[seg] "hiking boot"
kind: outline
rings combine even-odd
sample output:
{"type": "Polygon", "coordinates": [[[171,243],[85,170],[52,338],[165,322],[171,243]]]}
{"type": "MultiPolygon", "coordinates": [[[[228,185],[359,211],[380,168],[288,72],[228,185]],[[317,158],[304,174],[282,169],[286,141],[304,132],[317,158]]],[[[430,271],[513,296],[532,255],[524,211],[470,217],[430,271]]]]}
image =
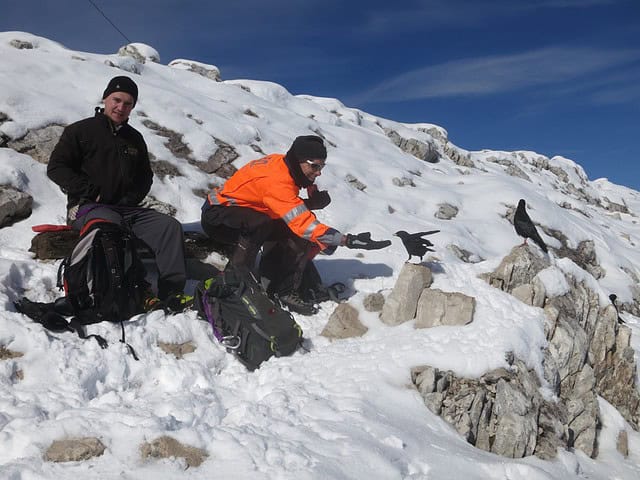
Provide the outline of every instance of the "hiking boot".
{"type": "Polygon", "coordinates": [[[296,293],[289,293],[278,297],[281,304],[289,310],[289,311],[298,313],[303,315],[308,316],[312,315],[318,312],[317,308],[313,303],[305,301],[296,293]]]}
{"type": "Polygon", "coordinates": [[[180,313],[194,305],[194,297],[187,295],[183,293],[176,293],[168,296],[164,301],[167,311],[173,313],[180,313]]]}
{"type": "Polygon", "coordinates": [[[151,312],[152,311],[159,310],[164,308],[164,304],[153,292],[149,291],[145,296],[143,303],[143,309],[145,313],[151,312]]]}

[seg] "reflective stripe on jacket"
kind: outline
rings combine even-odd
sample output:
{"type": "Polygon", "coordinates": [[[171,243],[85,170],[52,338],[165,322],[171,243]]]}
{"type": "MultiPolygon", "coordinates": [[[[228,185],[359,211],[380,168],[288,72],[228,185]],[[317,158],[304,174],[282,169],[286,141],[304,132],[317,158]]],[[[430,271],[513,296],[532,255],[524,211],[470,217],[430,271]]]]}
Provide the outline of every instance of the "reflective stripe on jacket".
{"type": "Polygon", "coordinates": [[[273,154],[250,162],[241,168],[219,188],[208,194],[209,205],[217,205],[246,207],[265,214],[274,219],[282,219],[293,232],[300,237],[316,243],[323,249],[328,245],[322,242],[330,227],[319,222],[314,214],[308,209],[299,195],[300,189],[295,183],[284,160],[284,154],[273,154]]]}

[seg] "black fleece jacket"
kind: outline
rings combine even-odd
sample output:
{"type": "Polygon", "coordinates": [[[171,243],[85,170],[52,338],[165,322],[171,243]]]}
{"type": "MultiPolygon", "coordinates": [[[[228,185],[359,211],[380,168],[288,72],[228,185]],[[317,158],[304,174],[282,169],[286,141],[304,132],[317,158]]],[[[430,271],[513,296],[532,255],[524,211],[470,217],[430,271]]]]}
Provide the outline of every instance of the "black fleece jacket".
{"type": "Polygon", "coordinates": [[[99,204],[137,206],[150,190],[153,178],[147,147],[140,133],[126,123],[116,130],[110,119],[97,109],[94,117],[87,118],[67,126],[51,155],[47,169],[47,176],[59,186],[68,198],[67,209],[79,204],[96,201],[99,195],[99,204]]]}

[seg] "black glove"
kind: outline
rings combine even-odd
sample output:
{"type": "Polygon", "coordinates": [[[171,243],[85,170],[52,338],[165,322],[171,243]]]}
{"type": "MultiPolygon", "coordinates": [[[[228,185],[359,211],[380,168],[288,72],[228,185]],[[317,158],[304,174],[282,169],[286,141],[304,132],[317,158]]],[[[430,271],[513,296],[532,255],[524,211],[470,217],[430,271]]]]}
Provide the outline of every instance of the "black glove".
{"type": "Polygon", "coordinates": [[[308,199],[303,200],[306,206],[310,210],[315,210],[324,208],[330,204],[331,200],[329,193],[325,190],[321,191],[315,189],[311,194],[308,199]]]}
{"type": "Polygon", "coordinates": [[[345,245],[347,248],[354,249],[375,250],[385,248],[392,244],[390,240],[376,241],[371,240],[371,232],[364,232],[356,235],[348,234],[345,236],[347,237],[345,245]]]}

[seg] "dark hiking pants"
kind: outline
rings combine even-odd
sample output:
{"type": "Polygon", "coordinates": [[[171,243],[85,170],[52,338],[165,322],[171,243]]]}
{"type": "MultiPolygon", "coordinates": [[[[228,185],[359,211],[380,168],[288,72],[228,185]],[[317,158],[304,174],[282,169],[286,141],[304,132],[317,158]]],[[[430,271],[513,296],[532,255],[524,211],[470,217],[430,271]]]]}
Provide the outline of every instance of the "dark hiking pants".
{"type": "Polygon", "coordinates": [[[267,215],[245,207],[229,206],[212,206],[202,212],[201,224],[205,233],[216,241],[230,246],[230,262],[234,267],[254,272],[257,257],[261,247],[263,251],[258,273],[270,281],[268,292],[282,295],[298,289],[308,258],[308,252],[313,247],[312,243],[295,235],[287,226],[283,220],[271,218],[267,215]]]}
{"type": "Polygon", "coordinates": [[[109,206],[97,204],[90,204],[81,206],[78,212],[78,216],[72,225],[74,229],[79,230],[89,221],[97,218],[109,221],[130,229],[137,238],[145,243],[155,255],[155,260],[158,271],[158,297],[164,299],[170,294],[183,292],[186,280],[186,270],[184,254],[184,243],[182,226],[176,219],[152,209],[137,207],[131,207],[109,206]]]}

